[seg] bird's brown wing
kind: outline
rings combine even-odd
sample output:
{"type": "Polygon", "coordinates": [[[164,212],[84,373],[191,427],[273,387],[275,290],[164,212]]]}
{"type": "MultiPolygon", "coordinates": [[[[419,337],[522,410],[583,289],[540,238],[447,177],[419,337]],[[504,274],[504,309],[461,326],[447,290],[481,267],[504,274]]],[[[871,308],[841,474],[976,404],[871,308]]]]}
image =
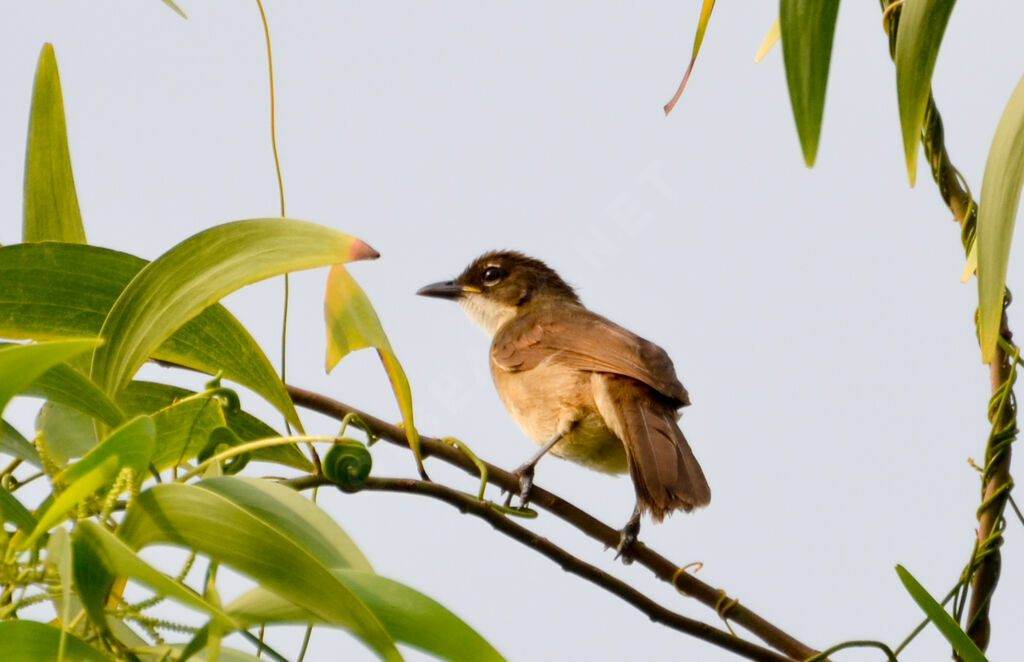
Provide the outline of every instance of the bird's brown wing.
{"type": "Polygon", "coordinates": [[[581,370],[621,375],[640,381],[672,401],[677,408],[689,404],[688,393],[678,379],[671,360],[663,349],[616,324],[582,307],[573,306],[570,310],[564,309],[525,315],[512,321],[496,335],[491,351],[492,360],[499,368],[510,371],[530,370],[543,362],[553,362],[581,370]]]}

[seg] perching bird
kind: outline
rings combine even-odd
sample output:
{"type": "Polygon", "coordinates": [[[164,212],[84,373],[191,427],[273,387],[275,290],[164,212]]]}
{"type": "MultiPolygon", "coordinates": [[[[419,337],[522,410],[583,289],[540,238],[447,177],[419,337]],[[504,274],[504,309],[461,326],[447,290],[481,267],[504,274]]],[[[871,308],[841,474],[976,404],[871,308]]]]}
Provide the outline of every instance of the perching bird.
{"type": "Polygon", "coordinates": [[[543,448],[518,469],[522,502],[528,498],[535,463],[547,452],[607,473],[629,472],[636,490],[636,505],[632,516],[622,531],[619,549],[620,555],[637,537],[641,514],[647,511],[656,523],[675,510],[689,511],[710,503],[710,490],[702,470],[677,424],[679,408],[690,404],[687,392],[678,379],[671,360],[663,349],[584,307],[572,287],[543,262],[513,251],[494,251],[477,258],[455,280],[424,286],[417,294],[458,301],[471,318],[491,334],[490,367],[495,386],[508,411],[527,436],[543,448]]]}

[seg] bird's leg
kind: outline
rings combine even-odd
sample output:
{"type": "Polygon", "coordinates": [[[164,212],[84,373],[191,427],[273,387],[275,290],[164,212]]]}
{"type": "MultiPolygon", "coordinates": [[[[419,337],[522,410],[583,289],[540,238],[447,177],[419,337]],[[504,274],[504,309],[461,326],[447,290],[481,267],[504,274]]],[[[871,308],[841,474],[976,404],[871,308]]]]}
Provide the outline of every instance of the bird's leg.
{"type": "Polygon", "coordinates": [[[641,511],[639,501],[635,507],[632,515],[626,524],[620,531],[620,540],[616,550],[615,559],[622,558],[625,564],[630,564],[632,561],[630,550],[636,541],[640,528],[641,511]]]}
{"type": "MultiPolygon", "coordinates": [[[[520,506],[525,506],[529,499],[529,495],[533,485],[533,478],[535,466],[539,461],[563,436],[563,432],[557,432],[549,441],[545,443],[537,453],[524,463],[512,473],[518,478],[520,487],[520,506]]],[[[510,492],[506,506],[511,499],[511,494],[510,492]]]]}

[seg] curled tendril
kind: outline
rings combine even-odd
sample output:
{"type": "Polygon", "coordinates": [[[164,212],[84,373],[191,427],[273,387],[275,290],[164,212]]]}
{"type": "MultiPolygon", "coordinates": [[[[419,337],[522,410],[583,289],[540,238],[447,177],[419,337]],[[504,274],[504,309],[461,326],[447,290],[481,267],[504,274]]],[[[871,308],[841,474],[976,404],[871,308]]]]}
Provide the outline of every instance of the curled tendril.
{"type": "MultiPolygon", "coordinates": [[[[197,455],[197,460],[201,463],[219,453],[243,443],[230,428],[221,426],[214,429],[211,433],[208,442],[197,455]]],[[[222,469],[223,473],[227,475],[233,475],[237,473],[247,465],[251,457],[251,453],[242,453],[227,460],[222,469]]]]}
{"type": "Polygon", "coordinates": [[[340,440],[332,446],[324,458],[322,465],[323,474],[329,479],[342,486],[352,488],[361,486],[370,474],[372,467],[372,457],[365,445],[353,439],[345,438],[340,440]]]}

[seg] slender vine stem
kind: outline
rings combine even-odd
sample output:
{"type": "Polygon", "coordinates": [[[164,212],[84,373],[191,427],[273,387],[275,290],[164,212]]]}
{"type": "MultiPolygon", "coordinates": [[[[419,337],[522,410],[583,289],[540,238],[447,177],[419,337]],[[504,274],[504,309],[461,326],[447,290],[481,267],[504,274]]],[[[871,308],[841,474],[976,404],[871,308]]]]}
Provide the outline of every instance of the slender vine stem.
{"type": "MultiPolygon", "coordinates": [[[[725,591],[708,585],[687,572],[680,572],[680,565],[672,562],[638,540],[632,551],[632,560],[684,594],[695,599],[718,612],[729,620],[742,626],[773,648],[797,660],[803,660],[818,654],[816,650],[804,644],[729,596],[725,591]]],[[[368,432],[398,447],[408,449],[408,443],[403,429],[324,395],[289,385],[288,390],[295,404],[321,413],[340,421],[354,413],[368,432]]],[[[535,484],[531,492],[531,505],[548,511],[608,548],[618,545],[620,533],[569,502],[535,484]]],[[[478,466],[460,450],[438,439],[421,436],[421,451],[424,458],[433,457],[456,467],[477,478],[481,476],[478,466]]],[[[507,491],[519,489],[518,477],[492,464],[483,462],[487,470],[487,482],[507,491]]]]}
{"type": "MultiPolygon", "coordinates": [[[[1016,374],[1014,368],[1017,350],[1012,343],[1012,335],[1007,325],[1005,310],[1011,299],[1007,291],[1000,327],[1000,340],[990,367],[991,396],[987,415],[993,427],[986,446],[982,483],[982,497],[977,516],[979,524],[971,558],[963,574],[964,591],[970,586],[970,601],[967,607],[966,632],[981,650],[986,650],[990,638],[991,627],[988,615],[992,597],[997,587],[1001,564],[1002,532],[1005,526],[1003,514],[1013,483],[1010,473],[1011,459],[1011,445],[1017,434],[1015,397],[1012,390],[1016,374]]],[[[961,227],[961,239],[965,252],[969,254],[974,244],[978,209],[960,173],[952,164],[945,146],[943,123],[934,98],[930,93],[921,134],[921,141],[940,195],[961,227]]],[[[897,31],[901,12],[901,0],[879,0],[883,11],[883,24],[889,38],[890,55],[894,57],[897,31]]],[[[954,607],[954,617],[960,617],[959,610],[954,607]]]]}

